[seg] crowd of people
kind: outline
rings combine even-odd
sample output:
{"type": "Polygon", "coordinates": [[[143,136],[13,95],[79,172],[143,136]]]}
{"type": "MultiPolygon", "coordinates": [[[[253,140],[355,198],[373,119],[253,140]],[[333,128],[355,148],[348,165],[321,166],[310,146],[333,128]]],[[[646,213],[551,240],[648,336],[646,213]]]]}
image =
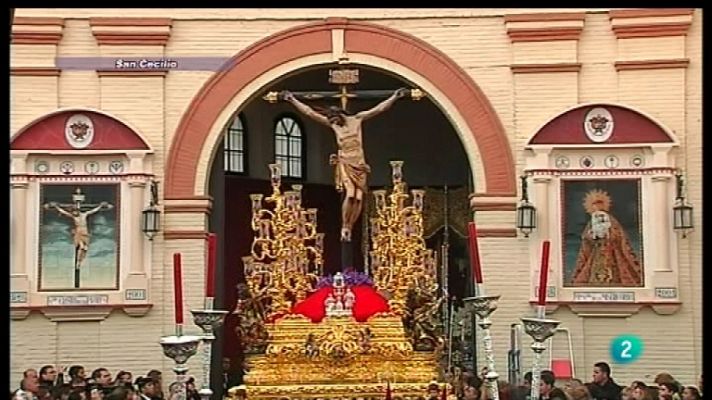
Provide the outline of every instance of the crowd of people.
{"type": "MultiPolygon", "coordinates": [[[[11,400],[175,400],[180,386],[175,382],[169,385],[167,395],[163,390],[162,373],[157,370],[151,370],[144,376],[134,378],[132,372],[120,371],[114,376],[105,368],[96,368],[88,378],[83,367],[76,365],[66,370],[48,364],[38,370],[32,369],[25,370],[19,389],[11,393],[11,400]]],[[[702,400],[702,375],[697,385],[683,385],[667,372],[659,373],[650,384],[635,379],[629,386],[621,386],[612,378],[610,366],[604,362],[594,364],[591,382],[585,383],[579,379],[571,379],[557,385],[558,379],[552,371],[546,370],[540,373],[539,400],[702,400]]],[[[457,381],[452,392],[447,394],[448,400],[491,400],[485,378],[486,368],[479,376],[471,371],[464,371],[457,381]]],[[[532,374],[528,371],[521,385],[512,385],[507,382],[498,382],[499,400],[530,400],[532,374]]],[[[193,377],[189,377],[186,384],[186,400],[200,400],[193,377]]],[[[440,385],[434,383],[428,390],[428,400],[439,400],[443,399],[440,385]]],[[[223,385],[225,392],[236,383],[225,373],[223,385]]],[[[397,393],[392,399],[398,399],[397,393]]]]}
{"type": "MultiPolygon", "coordinates": [[[[34,369],[25,369],[19,388],[11,393],[11,400],[174,400],[179,393],[179,384],[173,383],[169,386],[167,395],[163,390],[162,373],[157,370],[151,370],[146,375],[134,378],[132,372],[120,371],[112,379],[112,374],[105,368],[98,368],[92,371],[91,375],[87,376],[84,367],[79,365],[72,366],[66,370],[52,365],[45,365],[38,370],[34,369]]],[[[186,383],[186,390],[187,400],[201,400],[193,377],[189,377],[186,383]]]]}
{"type": "MultiPolygon", "coordinates": [[[[570,379],[560,383],[561,387],[557,386],[558,379],[552,371],[548,370],[542,371],[539,386],[540,400],[702,400],[702,375],[696,385],[683,385],[667,372],[658,373],[653,382],[647,383],[637,379],[627,386],[623,386],[617,383],[612,376],[610,365],[602,361],[594,364],[591,382],[585,383],[579,379],[570,379]]],[[[453,396],[460,400],[489,400],[489,395],[484,377],[485,369],[480,376],[468,371],[463,372],[459,387],[455,388],[453,396]]],[[[530,400],[532,375],[529,371],[524,377],[524,382],[520,385],[512,385],[507,382],[498,382],[499,400],[530,400]]],[[[431,400],[435,398],[435,390],[428,394],[431,400]]]]}

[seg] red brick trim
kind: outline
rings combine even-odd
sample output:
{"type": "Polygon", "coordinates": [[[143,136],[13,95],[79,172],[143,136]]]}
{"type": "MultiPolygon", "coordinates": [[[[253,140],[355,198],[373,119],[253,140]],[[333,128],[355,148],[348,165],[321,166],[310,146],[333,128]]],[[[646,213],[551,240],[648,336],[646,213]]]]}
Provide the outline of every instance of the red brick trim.
{"type": "Polygon", "coordinates": [[[57,68],[47,67],[15,67],[11,69],[11,76],[60,76],[61,70],[57,68]]]}
{"type": "Polygon", "coordinates": [[[398,31],[371,23],[333,19],[327,21],[303,25],[280,32],[261,40],[236,55],[231,62],[231,67],[217,73],[206,83],[190,104],[177,129],[168,156],[166,182],[166,192],[168,196],[188,196],[194,193],[198,161],[203,147],[215,145],[206,141],[209,129],[234,95],[263,73],[286,62],[306,56],[331,52],[331,29],[341,29],[345,30],[345,51],[368,54],[397,62],[426,78],[452,101],[465,120],[476,139],[483,162],[487,190],[493,192],[514,192],[516,187],[514,162],[509,141],[503,126],[496,113],[484,94],[465,71],[439,50],[424,41],[398,31]]]}
{"type": "Polygon", "coordinates": [[[469,195],[469,198],[494,197],[516,197],[517,193],[513,191],[514,192],[504,192],[500,193],[489,191],[491,192],[483,193],[473,193],[469,195]]]}
{"type": "Polygon", "coordinates": [[[200,239],[207,240],[208,235],[208,231],[190,230],[192,231],[186,230],[170,231],[168,230],[163,233],[164,240],[170,240],[193,239],[200,239]]]}
{"type": "Polygon", "coordinates": [[[40,26],[53,25],[64,26],[64,19],[57,17],[14,17],[13,21],[13,25],[42,25],[40,26]]]}
{"type": "Polygon", "coordinates": [[[157,31],[145,30],[146,27],[170,28],[172,25],[172,19],[168,18],[135,18],[113,17],[95,17],[89,19],[93,34],[99,45],[164,45],[169,41],[170,33],[163,30],[157,31]],[[114,30],[113,27],[136,27],[136,29],[131,31],[121,30],[114,30]]]}
{"type": "Polygon", "coordinates": [[[62,33],[48,32],[13,32],[11,38],[11,44],[48,44],[57,45],[60,41],[62,37],[62,33]]]}
{"type": "Polygon", "coordinates": [[[471,209],[474,211],[515,211],[517,206],[516,202],[501,202],[503,203],[495,202],[481,202],[472,204],[471,209]]]}
{"type": "Polygon", "coordinates": [[[516,228],[481,228],[477,227],[477,236],[485,238],[487,237],[506,238],[510,238],[517,237],[517,232],[516,228]]]}
{"type": "Polygon", "coordinates": [[[642,9],[620,10],[613,10],[609,12],[609,19],[620,18],[635,18],[658,17],[672,16],[691,15],[695,12],[693,8],[654,8],[652,9],[642,9]]]}
{"type": "Polygon", "coordinates": [[[582,27],[552,27],[548,28],[511,28],[507,30],[511,42],[525,42],[546,41],[569,40],[578,40],[583,29],[582,27]]]}
{"type": "Polygon", "coordinates": [[[619,61],[615,62],[615,67],[617,71],[626,70],[662,69],[681,68],[688,68],[690,61],[689,59],[672,59],[670,60],[652,60],[630,61],[619,61]]]}
{"type": "MultiPolygon", "coordinates": [[[[11,44],[50,44],[57,45],[60,41],[62,37],[62,31],[54,32],[31,30],[23,30],[25,31],[13,32],[11,34],[11,44]]],[[[15,17],[13,20],[13,25],[34,26],[59,26],[60,30],[64,25],[64,18],[44,17],[15,17]]]]}
{"type": "Polygon", "coordinates": [[[664,23],[639,24],[634,25],[616,26],[612,28],[618,39],[632,38],[649,37],[683,36],[685,36],[691,24],[690,22],[670,22],[664,23]]]}
{"type": "Polygon", "coordinates": [[[168,74],[168,70],[134,70],[136,71],[128,70],[96,70],[98,77],[164,77],[168,74]]]}
{"type": "Polygon", "coordinates": [[[533,22],[556,21],[574,21],[578,20],[583,21],[585,18],[585,13],[582,12],[578,13],[541,13],[519,14],[504,15],[504,23],[513,22],[533,22]]]}
{"type": "Polygon", "coordinates": [[[138,18],[116,17],[91,17],[89,20],[91,26],[172,26],[172,18],[138,18]]]}
{"type": "Polygon", "coordinates": [[[180,196],[166,195],[164,200],[173,201],[177,201],[186,200],[190,201],[197,200],[208,200],[212,202],[214,200],[212,196],[208,195],[196,195],[180,196]]]}
{"type": "Polygon", "coordinates": [[[119,32],[96,32],[95,30],[94,35],[99,45],[166,45],[171,34],[163,32],[137,32],[133,33],[119,32]]]}
{"type": "Polygon", "coordinates": [[[210,214],[212,207],[205,205],[181,204],[175,204],[171,205],[165,205],[164,210],[166,214],[173,213],[201,213],[210,214]]]}
{"type": "Polygon", "coordinates": [[[581,63],[560,63],[558,64],[527,64],[511,65],[511,69],[513,73],[518,73],[522,74],[529,73],[544,73],[567,72],[579,72],[581,68],[581,63]]]}

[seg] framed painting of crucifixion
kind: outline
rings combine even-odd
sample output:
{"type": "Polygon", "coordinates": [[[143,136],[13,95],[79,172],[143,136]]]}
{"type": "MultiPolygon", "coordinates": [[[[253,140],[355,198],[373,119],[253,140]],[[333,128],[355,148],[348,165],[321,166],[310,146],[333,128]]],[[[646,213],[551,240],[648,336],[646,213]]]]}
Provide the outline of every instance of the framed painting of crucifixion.
{"type": "Polygon", "coordinates": [[[39,272],[39,291],[96,290],[118,289],[119,275],[119,233],[120,223],[119,184],[42,184],[40,189],[39,272]]]}

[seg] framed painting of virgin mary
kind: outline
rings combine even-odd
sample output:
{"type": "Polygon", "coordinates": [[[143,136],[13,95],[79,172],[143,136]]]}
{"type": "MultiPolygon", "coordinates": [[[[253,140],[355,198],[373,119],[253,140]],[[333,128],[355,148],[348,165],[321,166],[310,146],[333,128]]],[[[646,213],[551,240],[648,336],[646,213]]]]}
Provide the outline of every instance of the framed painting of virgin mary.
{"type": "Polygon", "coordinates": [[[564,287],[644,287],[643,239],[642,235],[639,179],[603,179],[599,180],[561,180],[563,257],[564,287]]]}

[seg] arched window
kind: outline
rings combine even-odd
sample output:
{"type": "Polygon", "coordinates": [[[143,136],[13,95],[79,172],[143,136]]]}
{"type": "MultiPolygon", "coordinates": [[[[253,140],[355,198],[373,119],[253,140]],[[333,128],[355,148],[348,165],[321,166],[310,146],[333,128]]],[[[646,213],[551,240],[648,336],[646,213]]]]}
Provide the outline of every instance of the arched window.
{"type": "Polygon", "coordinates": [[[305,159],[304,152],[305,148],[304,143],[304,136],[302,128],[300,124],[296,118],[290,115],[283,115],[277,119],[275,126],[275,162],[281,164],[283,176],[298,178],[304,178],[304,172],[305,159]]]}
{"type": "Polygon", "coordinates": [[[247,159],[246,148],[246,130],[242,114],[238,114],[231,122],[227,129],[224,142],[224,170],[227,172],[239,173],[241,174],[246,173],[247,159]]]}

